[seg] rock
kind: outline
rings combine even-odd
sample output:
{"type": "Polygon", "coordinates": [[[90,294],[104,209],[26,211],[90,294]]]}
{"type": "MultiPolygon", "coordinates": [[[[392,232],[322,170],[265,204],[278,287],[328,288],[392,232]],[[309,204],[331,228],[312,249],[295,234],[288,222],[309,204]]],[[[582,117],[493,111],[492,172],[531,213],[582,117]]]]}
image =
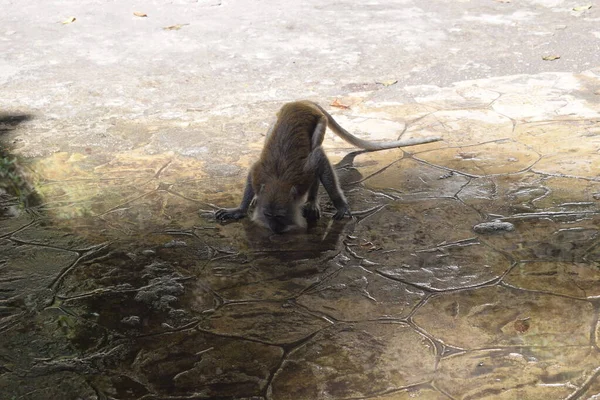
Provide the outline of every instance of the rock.
{"type": "Polygon", "coordinates": [[[499,221],[493,221],[491,222],[486,222],[478,224],[473,227],[473,231],[479,234],[492,234],[508,232],[514,231],[516,229],[512,223],[499,221]]]}

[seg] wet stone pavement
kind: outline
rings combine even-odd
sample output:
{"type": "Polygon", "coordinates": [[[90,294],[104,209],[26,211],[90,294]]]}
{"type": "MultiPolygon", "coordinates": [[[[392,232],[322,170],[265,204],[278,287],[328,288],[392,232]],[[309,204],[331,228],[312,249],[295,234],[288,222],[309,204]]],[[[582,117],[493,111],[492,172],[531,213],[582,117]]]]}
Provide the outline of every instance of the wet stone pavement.
{"type": "MultiPolygon", "coordinates": [[[[218,225],[213,216],[214,205],[231,206],[240,200],[245,171],[259,153],[266,119],[282,105],[278,102],[250,104],[254,118],[220,110],[199,121],[184,115],[170,119],[112,120],[112,132],[134,141],[127,150],[108,151],[92,146],[78,146],[20,159],[17,182],[3,190],[0,235],[0,385],[5,399],[377,399],[597,399],[600,393],[600,69],[578,74],[548,73],[459,82],[447,87],[419,86],[356,92],[338,100],[351,107],[342,111],[322,102],[349,131],[370,132],[373,139],[441,135],[443,142],[360,155],[329,134],[325,146],[336,166],[356,219],[331,223],[332,208],[324,194],[320,200],[326,216],[305,232],[272,235],[248,221],[218,225]],[[170,138],[192,132],[208,144],[225,134],[215,126],[245,132],[229,152],[210,152],[188,144],[189,153],[161,151],[162,131],[170,129],[170,138]]],[[[17,143],[27,134],[35,117],[2,116],[3,137],[17,143]]]]}

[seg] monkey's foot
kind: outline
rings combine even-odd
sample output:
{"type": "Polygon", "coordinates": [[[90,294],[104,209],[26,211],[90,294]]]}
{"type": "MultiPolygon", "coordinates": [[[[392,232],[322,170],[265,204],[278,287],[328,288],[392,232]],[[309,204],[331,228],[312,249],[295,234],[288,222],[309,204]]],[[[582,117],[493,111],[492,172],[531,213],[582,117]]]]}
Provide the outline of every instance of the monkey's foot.
{"type": "Polygon", "coordinates": [[[246,215],[246,211],[238,208],[223,208],[225,209],[220,209],[215,212],[215,218],[220,221],[231,220],[238,220],[244,218],[246,215]]]}
{"type": "Polygon", "coordinates": [[[320,217],[320,210],[318,204],[311,202],[306,202],[302,208],[302,215],[307,221],[312,222],[317,221],[320,217]]]}

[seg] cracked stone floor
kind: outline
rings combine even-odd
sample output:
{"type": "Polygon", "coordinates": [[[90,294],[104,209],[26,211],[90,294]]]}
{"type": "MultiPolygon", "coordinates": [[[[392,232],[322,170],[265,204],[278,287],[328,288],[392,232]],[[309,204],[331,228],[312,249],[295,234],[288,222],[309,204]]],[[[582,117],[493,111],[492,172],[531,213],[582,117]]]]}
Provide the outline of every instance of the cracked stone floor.
{"type": "MultiPolygon", "coordinates": [[[[311,47],[293,32],[298,29],[318,30],[288,21],[266,27],[288,36],[264,46],[253,60],[259,28],[247,22],[281,9],[248,8],[229,33],[249,38],[250,42],[229,42],[210,29],[204,33],[218,54],[208,53],[196,22],[166,31],[159,27],[188,21],[194,1],[147,2],[148,20],[130,14],[129,6],[113,4],[108,12],[101,2],[61,2],[32,2],[17,11],[12,1],[3,0],[0,71],[0,336],[0,399],[263,400],[543,399],[592,400],[600,396],[600,62],[574,72],[554,72],[515,63],[509,70],[491,61],[490,70],[471,65],[480,76],[447,75],[460,57],[477,58],[471,40],[488,41],[515,26],[523,47],[551,39],[532,24],[593,24],[559,0],[522,2],[536,12],[515,12],[516,2],[480,2],[481,19],[466,1],[423,15],[412,8],[391,15],[405,19],[405,38],[417,56],[422,46],[444,46],[458,30],[470,51],[449,53],[448,70],[432,58],[421,62],[417,76],[440,76],[436,84],[393,79],[387,51],[369,60],[376,68],[368,68],[353,49],[354,41],[339,42],[346,59],[310,69],[311,47]],[[214,220],[214,206],[233,206],[240,200],[246,170],[257,157],[269,122],[283,102],[306,97],[321,103],[348,130],[375,140],[440,136],[442,141],[401,149],[361,154],[330,133],[324,147],[336,167],[355,218],[331,223],[332,207],[325,195],[320,196],[324,217],[306,231],[274,236],[246,220],[221,225],[214,220]],[[314,76],[286,75],[272,49],[288,52],[314,76]],[[209,70],[241,94],[219,92],[225,83],[204,78],[209,70]],[[123,54],[146,51],[139,61],[125,60],[123,54]],[[272,81],[260,80],[261,68],[273,70],[272,81]],[[384,71],[378,84],[371,71],[384,71]],[[16,18],[27,11],[28,23],[16,18]],[[157,47],[142,47],[147,38],[157,47]],[[231,50],[238,58],[221,57],[231,50]]],[[[339,12],[339,30],[327,40],[340,41],[354,29],[385,37],[389,13],[382,13],[358,27],[356,15],[339,12]]],[[[227,1],[202,2],[207,26],[237,12],[227,1]]],[[[356,44],[367,53],[377,37],[356,44]]],[[[511,50],[509,41],[497,40],[502,53],[511,50]]],[[[330,4],[323,6],[323,19],[331,22],[330,4]]],[[[392,2],[385,7],[408,7],[408,0],[392,2]]],[[[322,58],[330,54],[324,40],[322,58]]],[[[367,5],[377,12],[377,1],[367,5]]]]}
{"type": "MultiPolygon", "coordinates": [[[[49,390],[62,399],[76,392],[79,398],[154,399],[214,398],[323,399],[369,398],[374,399],[594,399],[600,394],[599,306],[600,302],[600,102],[592,95],[600,86],[599,70],[579,74],[553,73],[462,82],[447,88],[413,87],[414,103],[380,101],[374,93],[343,98],[352,108],[333,112],[343,126],[385,134],[402,131],[407,138],[439,134],[444,141],[409,148],[357,155],[331,135],[326,141],[357,219],[330,224],[328,215],[306,232],[273,236],[248,221],[220,225],[212,217],[212,204],[233,205],[240,198],[244,171],[261,146],[261,134],[237,145],[251,150],[236,157],[205,153],[200,160],[179,154],[135,150],[116,153],[58,152],[23,162],[23,174],[35,189],[25,207],[5,196],[0,241],[1,346],[0,387],[14,398],[38,398],[30,390],[49,390]]],[[[16,136],[26,133],[28,122],[4,117],[5,131],[16,136]]],[[[144,129],[158,132],[164,121],[148,121],[144,129]]],[[[325,197],[321,199],[326,212],[332,210],[325,197]]],[[[280,104],[261,105],[273,112],[280,104]]],[[[219,122],[226,125],[231,117],[224,115],[219,122]]]]}

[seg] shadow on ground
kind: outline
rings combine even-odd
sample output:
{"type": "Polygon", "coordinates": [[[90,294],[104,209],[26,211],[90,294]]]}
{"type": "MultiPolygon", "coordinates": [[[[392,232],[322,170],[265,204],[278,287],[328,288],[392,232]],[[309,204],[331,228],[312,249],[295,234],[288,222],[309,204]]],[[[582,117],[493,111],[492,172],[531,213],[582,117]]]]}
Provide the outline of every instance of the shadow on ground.
{"type": "Polygon", "coordinates": [[[32,116],[28,114],[13,114],[0,112],[0,201],[0,216],[7,217],[15,213],[14,208],[19,206],[30,207],[37,205],[39,203],[39,199],[33,187],[27,180],[22,164],[15,155],[11,154],[10,149],[9,141],[2,137],[16,130],[19,124],[31,120],[32,116]]]}

